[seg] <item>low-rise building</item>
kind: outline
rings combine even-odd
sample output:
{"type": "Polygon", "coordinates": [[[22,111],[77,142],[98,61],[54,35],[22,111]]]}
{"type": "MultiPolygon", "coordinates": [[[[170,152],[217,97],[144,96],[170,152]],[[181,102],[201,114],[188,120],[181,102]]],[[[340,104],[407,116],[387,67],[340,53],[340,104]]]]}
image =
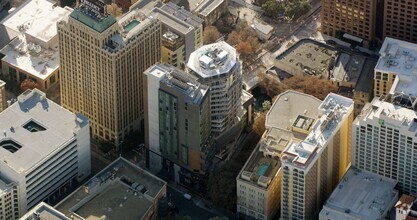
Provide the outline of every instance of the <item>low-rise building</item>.
{"type": "Polygon", "coordinates": [[[351,166],[324,205],[319,217],[319,220],[356,220],[385,219],[389,219],[392,208],[396,203],[398,199],[398,192],[395,188],[397,181],[383,176],[366,171],[363,171],[355,167],[351,166]]]}
{"type": "Polygon", "coordinates": [[[0,178],[0,219],[5,220],[13,219],[17,219],[19,216],[19,206],[18,189],[16,183],[12,182],[10,183],[6,183],[2,180],[0,178]]]}
{"type": "Polygon", "coordinates": [[[6,91],[5,87],[6,83],[5,82],[0,80],[0,112],[2,112],[5,108],[6,110],[7,105],[6,100],[7,100],[6,95],[6,91]]]}
{"type": "Polygon", "coordinates": [[[46,94],[37,89],[26,91],[17,97],[17,101],[0,114],[0,156],[0,178],[4,181],[16,183],[19,201],[19,214],[22,215],[40,202],[50,198],[63,187],[71,185],[73,181],[81,181],[89,175],[91,163],[90,154],[90,137],[89,120],[83,115],[71,113],[54,102],[46,98],[46,94]]]}
{"type": "Polygon", "coordinates": [[[197,3],[195,10],[191,12],[197,15],[204,20],[204,26],[209,26],[216,22],[222,15],[228,11],[228,0],[204,0],[197,3]]]}
{"type": "Polygon", "coordinates": [[[266,24],[263,23],[258,21],[254,21],[252,25],[251,26],[255,31],[259,39],[263,41],[266,41],[271,38],[271,37],[275,32],[275,30],[273,26],[266,24]]]}
{"type": "Polygon", "coordinates": [[[74,220],[71,218],[66,216],[62,213],[47,204],[43,202],[40,203],[34,207],[19,219],[20,220],[74,220]]]}
{"type": "Polygon", "coordinates": [[[400,198],[395,205],[395,216],[394,220],[413,220],[417,219],[417,208],[416,197],[411,195],[403,194],[400,198]]]}
{"type": "Polygon", "coordinates": [[[162,180],[141,168],[120,157],[71,194],[56,205],[55,209],[74,220],[99,219],[142,219],[146,220],[155,219],[157,214],[157,208],[159,200],[166,196],[166,183],[162,180]]]}
{"type": "Polygon", "coordinates": [[[267,130],[251,155],[236,178],[237,184],[237,210],[241,216],[264,220],[272,219],[277,213],[280,207],[281,193],[281,180],[282,176],[281,161],[281,155],[289,141],[293,138],[302,139],[306,137],[318,115],[318,107],[322,101],[309,95],[289,90],[279,95],[269,111],[267,115],[265,126],[267,130]]]}
{"type": "Polygon", "coordinates": [[[56,23],[71,13],[72,9],[67,7],[63,8],[57,6],[55,2],[48,0],[41,0],[33,1],[29,0],[18,8],[10,15],[3,20],[2,24],[6,27],[7,31],[5,35],[9,35],[11,42],[7,42],[0,51],[4,56],[1,61],[2,63],[2,72],[0,77],[7,78],[12,87],[18,87],[23,80],[28,78],[37,83],[37,88],[44,92],[59,82],[60,77],[59,70],[59,61],[58,42],[57,27],[56,23]]]}

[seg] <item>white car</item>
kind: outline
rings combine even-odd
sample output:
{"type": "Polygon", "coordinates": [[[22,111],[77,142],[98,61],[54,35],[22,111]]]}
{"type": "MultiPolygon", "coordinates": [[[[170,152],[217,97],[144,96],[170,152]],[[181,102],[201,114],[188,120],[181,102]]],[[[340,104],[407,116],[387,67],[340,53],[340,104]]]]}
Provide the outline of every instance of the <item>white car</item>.
{"type": "Polygon", "coordinates": [[[192,198],[192,196],[190,194],[184,193],[183,196],[186,200],[191,200],[192,198]]]}

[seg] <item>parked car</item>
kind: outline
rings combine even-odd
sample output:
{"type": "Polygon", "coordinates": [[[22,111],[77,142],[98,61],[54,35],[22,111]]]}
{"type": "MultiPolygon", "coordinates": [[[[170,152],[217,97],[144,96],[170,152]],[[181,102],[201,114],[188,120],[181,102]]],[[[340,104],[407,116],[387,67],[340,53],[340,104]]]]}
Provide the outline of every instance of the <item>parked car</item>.
{"type": "Polygon", "coordinates": [[[184,193],[183,196],[186,200],[191,200],[192,198],[192,196],[190,194],[184,193]]]}

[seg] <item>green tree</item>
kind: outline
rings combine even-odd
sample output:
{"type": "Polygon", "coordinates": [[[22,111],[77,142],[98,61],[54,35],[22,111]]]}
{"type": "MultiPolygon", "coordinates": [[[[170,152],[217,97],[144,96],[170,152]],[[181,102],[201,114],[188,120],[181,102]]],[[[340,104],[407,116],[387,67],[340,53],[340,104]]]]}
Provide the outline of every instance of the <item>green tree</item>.
{"type": "Polygon", "coordinates": [[[281,13],[285,11],[284,6],[283,8],[283,3],[279,3],[275,0],[268,0],[264,3],[263,3],[261,7],[264,11],[266,16],[272,17],[274,18],[278,16],[278,13],[281,13]]]}
{"type": "Polygon", "coordinates": [[[271,107],[272,105],[270,101],[267,100],[262,103],[262,107],[263,111],[268,111],[271,107]]]}
{"type": "Polygon", "coordinates": [[[311,8],[311,6],[308,0],[289,0],[291,1],[287,1],[284,7],[286,17],[292,18],[292,20],[296,20],[297,19],[301,16],[307,13],[311,8]]]}

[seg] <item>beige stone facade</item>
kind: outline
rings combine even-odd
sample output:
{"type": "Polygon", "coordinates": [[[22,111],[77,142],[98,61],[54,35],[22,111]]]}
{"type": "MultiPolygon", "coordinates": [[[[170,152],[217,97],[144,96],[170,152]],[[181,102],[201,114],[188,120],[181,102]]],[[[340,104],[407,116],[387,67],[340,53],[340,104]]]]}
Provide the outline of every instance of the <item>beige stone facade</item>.
{"type": "Polygon", "coordinates": [[[142,73],[148,68],[160,60],[161,54],[160,42],[161,36],[161,27],[159,21],[154,18],[147,18],[141,12],[134,10],[117,20],[111,16],[91,17],[84,10],[85,6],[74,10],[70,15],[67,21],[63,21],[58,24],[61,76],[61,94],[62,106],[73,112],[79,112],[85,115],[90,119],[93,137],[111,141],[118,145],[130,131],[141,129],[144,115],[142,83],[142,73]]]}

